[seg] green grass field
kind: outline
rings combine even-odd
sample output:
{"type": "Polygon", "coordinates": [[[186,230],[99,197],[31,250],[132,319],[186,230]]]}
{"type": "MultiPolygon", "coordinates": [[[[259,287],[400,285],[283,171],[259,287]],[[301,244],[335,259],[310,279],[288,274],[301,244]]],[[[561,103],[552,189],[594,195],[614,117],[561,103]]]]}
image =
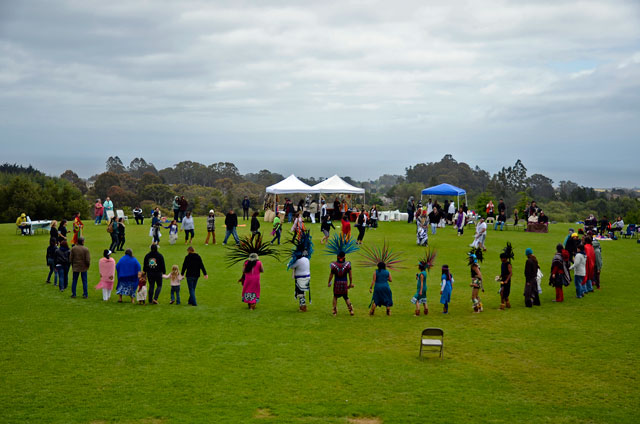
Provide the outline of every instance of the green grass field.
{"type": "MultiPolygon", "coordinates": [[[[382,223],[377,231],[367,231],[364,244],[381,244],[384,238],[404,256],[406,269],[392,272],[395,307],[389,318],[379,310],[374,318],[367,315],[373,269],[354,266],[355,287],[350,293],[357,315],[351,318],[342,302],[336,318],[331,315],[332,290],[327,287],[329,257],[324,254],[317,225],[311,227],[316,250],[312,260],[312,303],[307,313],[300,313],[293,295],[293,281],[284,263],[265,258],[261,300],[256,311],[249,311],[240,299],[240,265],[226,269],[222,245],[204,246],[204,218],[196,219],[196,249],[203,257],[210,279],[198,281],[198,308],[186,306],[187,288],[183,281],[181,306],[170,305],[168,282],[163,288],[160,305],[144,306],[102,301],[101,293],[92,289],[98,281],[97,261],[110,240],[105,228],[87,221],[85,234],[94,262],[89,272],[89,299],[70,299],[70,289],[63,294],[45,282],[47,236],[15,236],[13,223],[0,226],[1,323],[0,374],[0,422],[69,423],[190,423],[194,422],[323,423],[508,422],[549,423],[612,423],[639,422],[639,344],[638,245],[635,240],[603,242],[602,290],[578,300],[571,286],[565,289],[565,304],[552,303],[554,289],[543,283],[542,307],[525,309],[522,295],[525,247],[532,247],[547,278],[556,242],[563,241],[569,224],[552,225],[549,234],[488,230],[486,259],[481,268],[485,276],[484,314],[472,314],[466,254],[473,230],[458,238],[450,227],[430,237],[430,245],[439,250],[434,274],[428,278],[429,316],[415,317],[410,300],[415,290],[416,264],[423,250],[415,245],[415,226],[404,223],[382,223]],[[516,248],[511,310],[499,311],[498,285],[492,278],[500,272],[498,254],[508,239],[516,248]],[[442,327],[446,333],[444,361],[434,354],[418,359],[420,331],[427,327],[442,327]],[[441,264],[448,263],[456,280],[449,315],[440,314],[438,287],[441,264]]],[[[127,227],[127,245],[141,261],[149,247],[148,225],[127,227]]],[[[185,245],[169,246],[165,235],[161,248],[168,264],[183,264],[185,245]]],[[[218,219],[218,244],[225,232],[218,219]]],[[[357,263],[357,253],[348,258],[357,263]]]]}

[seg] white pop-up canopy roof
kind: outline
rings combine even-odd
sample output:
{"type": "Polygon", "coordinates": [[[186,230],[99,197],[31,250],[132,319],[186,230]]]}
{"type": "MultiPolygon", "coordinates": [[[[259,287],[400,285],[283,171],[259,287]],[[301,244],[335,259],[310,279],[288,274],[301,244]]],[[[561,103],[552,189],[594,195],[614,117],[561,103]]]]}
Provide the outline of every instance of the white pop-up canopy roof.
{"type": "Polygon", "coordinates": [[[310,188],[316,193],[334,193],[357,194],[365,194],[365,189],[356,187],[348,183],[341,179],[338,175],[335,175],[315,185],[310,188]]]}
{"type": "Polygon", "coordinates": [[[313,189],[312,187],[299,180],[294,174],[281,181],[266,188],[266,192],[272,194],[281,194],[304,193],[318,193],[318,191],[313,189]]]}

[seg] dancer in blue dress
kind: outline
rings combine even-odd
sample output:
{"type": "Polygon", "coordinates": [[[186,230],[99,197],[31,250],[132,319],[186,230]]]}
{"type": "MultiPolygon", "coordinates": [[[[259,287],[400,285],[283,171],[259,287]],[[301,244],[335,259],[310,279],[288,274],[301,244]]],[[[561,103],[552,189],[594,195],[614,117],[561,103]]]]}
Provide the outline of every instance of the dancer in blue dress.
{"type": "Polygon", "coordinates": [[[441,286],[440,291],[441,296],[440,299],[440,303],[444,305],[443,309],[443,313],[446,314],[448,313],[448,308],[451,301],[452,287],[454,280],[450,272],[448,265],[443,265],[442,268],[441,286]]]}

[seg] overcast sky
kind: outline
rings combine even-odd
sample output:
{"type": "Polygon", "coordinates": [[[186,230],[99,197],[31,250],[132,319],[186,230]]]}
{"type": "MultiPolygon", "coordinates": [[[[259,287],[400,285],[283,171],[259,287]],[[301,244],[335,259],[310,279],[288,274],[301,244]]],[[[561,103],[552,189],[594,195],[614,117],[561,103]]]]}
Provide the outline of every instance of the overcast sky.
{"type": "Polygon", "coordinates": [[[375,178],[383,173],[402,174],[407,166],[441,159],[446,154],[492,173],[521,159],[530,173],[542,173],[557,181],[569,179],[594,187],[640,186],[639,158],[640,102],[640,1],[628,1],[346,1],[92,1],[88,0],[22,1],[0,0],[0,137],[2,161],[30,164],[56,176],[69,167],[84,177],[103,171],[106,157],[117,154],[125,163],[140,155],[160,169],[186,159],[208,164],[224,160],[235,163],[243,173],[266,169],[286,175],[316,176],[347,175],[357,179],[375,178]]]}

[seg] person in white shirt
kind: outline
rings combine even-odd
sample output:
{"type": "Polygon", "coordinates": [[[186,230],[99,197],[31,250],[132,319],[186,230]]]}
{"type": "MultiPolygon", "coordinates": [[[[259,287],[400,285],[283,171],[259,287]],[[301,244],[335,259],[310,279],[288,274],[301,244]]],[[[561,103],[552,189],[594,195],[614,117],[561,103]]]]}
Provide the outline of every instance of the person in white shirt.
{"type": "Polygon", "coordinates": [[[474,236],[474,240],[471,246],[475,248],[480,248],[484,251],[486,251],[485,244],[487,226],[485,222],[483,217],[479,216],[477,225],[476,226],[476,231],[474,236]]]}

